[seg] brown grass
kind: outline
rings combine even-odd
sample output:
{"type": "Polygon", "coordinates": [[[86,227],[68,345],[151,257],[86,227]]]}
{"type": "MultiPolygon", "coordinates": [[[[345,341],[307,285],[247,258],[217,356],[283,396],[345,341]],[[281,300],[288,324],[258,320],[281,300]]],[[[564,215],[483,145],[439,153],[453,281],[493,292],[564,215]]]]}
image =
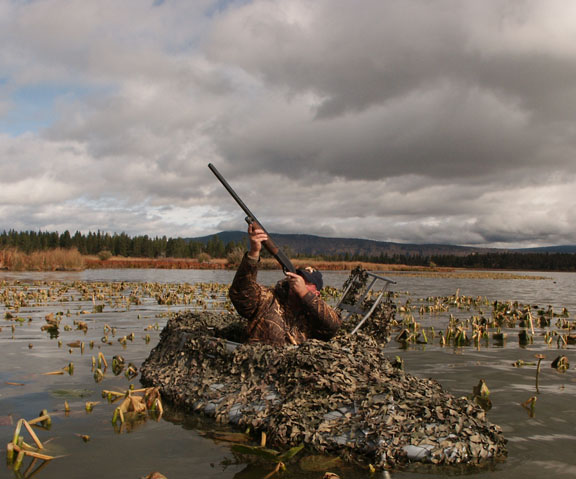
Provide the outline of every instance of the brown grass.
{"type": "Polygon", "coordinates": [[[24,253],[14,248],[7,248],[0,251],[0,269],[4,269],[14,271],[76,271],[85,269],[85,264],[84,257],[75,249],[66,249],[58,248],[50,250],[33,252],[29,254],[24,253]]]}
{"type": "MultiPolygon", "coordinates": [[[[428,272],[453,271],[455,268],[440,268],[436,267],[432,268],[423,266],[413,266],[393,264],[388,264],[352,261],[329,261],[301,258],[291,260],[296,268],[311,266],[318,270],[329,271],[350,271],[359,265],[363,268],[369,271],[388,271],[411,272],[417,272],[424,271],[428,272]]],[[[280,267],[274,258],[262,258],[260,268],[263,269],[279,269],[280,267]]]]}
{"type": "MultiPolygon", "coordinates": [[[[85,256],[86,267],[95,269],[102,268],[146,268],[169,269],[236,269],[238,265],[230,263],[225,258],[211,259],[207,261],[200,261],[196,259],[180,258],[138,258],[116,257],[101,261],[97,256],[85,256]]],[[[295,268],[311,266],[319,270],[330,271],[349,271],[359,265],[370,271],[402,271],[406,272],[429,271],[451,271],[453,268],[434,268],[400,265],[393,265],[352,261],[348,262],[343,261],[335,262],[323,261],[312,259],[301,258],[292,260],[295,268]]],[[[262,258],[259,268],[263,270],[273,270],[280,269],[280,266],[274,258],[262,258]]]]}
{"type": "MultiPolygon", "coordinates": [[[[14,248],[0,250],[0,269],[16,271],[48,271],[116,268],[183,269],[234,269],[238,266],[230,263],[226,259],[222,258],[205,261],[187,258],[131,258],[115,256],[105,260],[99,259],[97,255],[82,256],[76,249],[56,249],[25,254],[14,248]]],[[[311,266],[319,270],[330,271],[349,271],[359,265],[370,271],[428,272],[441,272],[452,271],[452,268],[434,268],[361,262],[353,262],[337,261],[333,262],[302,258],[292,260],[295,268],[311,266]]],[[[274,258],[263,258],[259,268],[269,270],[280,269],[279,265],[274,258]]]]}
{"type": "Polygon", "coordinates": [[[195,259],[183,258],[137,258],[115,257],[105,260],[101,260],[95,256],[86,256],[85,261],[86,267],[90,269],[121,268],[137,268],[160,269],[225,269],[228,261],[224,259],[213,259],[202,262],[195,259]]]}

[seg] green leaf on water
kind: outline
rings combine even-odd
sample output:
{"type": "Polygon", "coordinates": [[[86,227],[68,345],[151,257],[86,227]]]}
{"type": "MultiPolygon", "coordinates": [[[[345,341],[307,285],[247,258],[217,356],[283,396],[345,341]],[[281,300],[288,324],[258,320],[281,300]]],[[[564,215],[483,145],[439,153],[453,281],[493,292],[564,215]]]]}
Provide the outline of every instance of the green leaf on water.
{"type": "Polygon", "coordinates": [[[208,437],[216,441],[220,441],[234,443],[245,443],[250,441],[252,439],[248,435],[243,433],[221,432],[209,432],[211,433],[206,433],[206,437],[208,437]]]}
{"type": "Polygon", "coordinates": [[[319,455],[313,455],[302,458],[299,462],[300,468],[306,472],[324,472],[331,469],[341,467],[343,463],[342,459],[338,457],[334,457],[319,455]]]}
{"type": "Polygon", "coordinates": [[[293,447],[287,451],[283,452],[279,457],[280,461],[285,462],[289,460],[297,454],[305,447],[302,443],[301,445],[293,447]]]}
{"type": "Polygon", "coordinates": [[[53,390],[50,394],[54,397],[61,398],[80,398],[92,396],[94,392],[88,389],[68,389],[66,390],[62,389],[57,390],[53,390]]]}
{"type": "Polygon", "coordinates": [[[278,451],[273,450],[264,448],[257,446],[250,446],[238,444],[232,445],[232,450],[235,452],[246,455],[251,455],[260,457],[273,462],[278,462],[282,459],[280,459],[278,451]]]}

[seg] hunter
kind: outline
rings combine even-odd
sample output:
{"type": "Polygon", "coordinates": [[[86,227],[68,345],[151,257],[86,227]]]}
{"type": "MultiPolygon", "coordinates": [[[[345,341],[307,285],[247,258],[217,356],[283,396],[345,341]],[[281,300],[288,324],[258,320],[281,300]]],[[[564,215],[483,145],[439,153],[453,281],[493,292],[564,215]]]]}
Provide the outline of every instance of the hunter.
{"type": "Polygon", "coordinates": [[[248,342],[260,342],[273,345],[299,344],[309,339],[328,340],[334,336],[340,325],[341,321],[339,314],[320,297],[320,291],[323,286],[322,274],[312,268],[298,269],[297,274],[286,272],[287,277],[279,282],[272,288],[263,287],[256,281],[262,243],[268,239],[268,235],[255,224],[250,224],[248,228],[250,243],[250,249],[245,255],[235,276],[229,291],[230,298],[238,313],[248,320],[248,342]]]}

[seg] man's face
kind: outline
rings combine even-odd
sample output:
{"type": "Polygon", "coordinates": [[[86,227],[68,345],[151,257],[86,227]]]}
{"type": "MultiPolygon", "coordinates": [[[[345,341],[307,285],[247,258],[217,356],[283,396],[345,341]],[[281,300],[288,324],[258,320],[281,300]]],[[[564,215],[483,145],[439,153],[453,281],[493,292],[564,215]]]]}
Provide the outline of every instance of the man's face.
{"type": "Polygon", "coordinates": [[[316,295],[318,294],[318,292],[315,284],[306,282],[306,288],[307,288],[309,292],[311,292],[316,295]]]}
{"type": "MultiPolygon", "coordinates": [[[[297,296],[291,288],[289,282],[287,278],[285,278],[277,282],[274,288],[277,294],[281,299],[285,300],[291,298],[297,298],[297,296]]],[[[316,287],[314,283],[305,282],[306,288],[315,295],[319,294],[316,287]]]]}

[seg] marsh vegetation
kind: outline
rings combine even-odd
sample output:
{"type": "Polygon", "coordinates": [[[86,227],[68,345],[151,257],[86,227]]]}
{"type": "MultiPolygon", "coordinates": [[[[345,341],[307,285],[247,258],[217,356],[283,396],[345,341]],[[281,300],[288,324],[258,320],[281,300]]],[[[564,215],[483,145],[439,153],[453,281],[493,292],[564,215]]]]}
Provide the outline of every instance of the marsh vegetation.
{"type": "MultiPolygon", "coordinates": [[[[65,476],[82,467],[89,478],[116,475],[121,469],[123,477],[142,477],[161,470],[168,478],[193,474],[205,477],[239,477],[246,468],[260,478],[273,470],[274,464],[255,465],[230,449],[236,433],[196,417],[184,416],[163,404],[163,416],[152,410],[141,410],[144,396],[140,389],[138,371],[168,319],[180,311],[227,311],[231,307],[225,294],[232,273],[225,271],[189,271],[189,283],[182,280],[184,272],[111,270],[68,274],[42,274],[24,273],[7,275],[0,285],[0,344],[4,352],[0,370],[0,438],[3,450],[14,439],[17,424],[31,423],[45,410],[52,420],[49,429],[31,425],[43,447],[40,453],[28,433],[18,434],[39,453],[56,458],[47,462],[35,476],[46,479],[65,476]],[[122,405],[123,422],[117,409],[122,405]]],[[[571,477],[573,396],[576,392],[574,301],[572,294],[576,281],[573,275],[528,276],[517,275],[450,277],[392,273],[398,284],[394,296],[398,308],[391,342],[386,347],[389,357],[414,374],[440,381],[452,394],[489,400],[488,418],[502,427],[509,442],[509,458],[484,475],[495,478],[538,477],[553,469],[555,477],[571,477]]],[[[319,478],[319,472],[309,471],[307,464],[319,462],[302,451],[288,465],[284,477],[319,478]]],[[[43,459],[25,456],[19,468],[3,466],[7,477],[27,477],[43,464],[43,459]]],[[[370,477],[369,470],[327,461],[342,478],[370,477]]],[[[325,273],[327,298],[337,295],[346,273],[325,273]]],[[[263,282],[274,282],[279,272],[261,272],[263,282]]],[[[394,472],[395,477],[412,478],[413,472],[394,472]]],[[[249,435],[241,438],[254,444],[259,441],[249,435]]],[[[429,477],[443,477],[432,472],[429,477]]]]}

